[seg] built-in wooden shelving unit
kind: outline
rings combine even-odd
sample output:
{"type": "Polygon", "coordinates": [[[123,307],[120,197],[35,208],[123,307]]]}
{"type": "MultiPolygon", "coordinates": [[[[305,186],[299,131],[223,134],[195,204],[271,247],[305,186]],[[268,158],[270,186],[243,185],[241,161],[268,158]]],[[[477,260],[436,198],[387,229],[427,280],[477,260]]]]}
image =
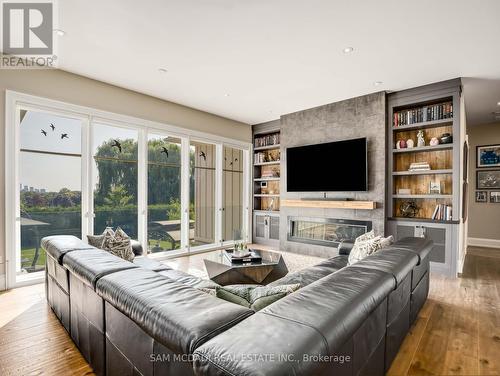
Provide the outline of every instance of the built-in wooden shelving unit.
{"type": "Polygon", "coordinates": [[[254,211],[270,212],[275,213],[279,212],[280,204],[279,200],[280,192],[280,134],[279,130],[267,130],[263,132],[254,134],[254,151],[253,155],[254,175],[254,188],[253,192],[254,202],[254,211]]]}
{"type": "Polygon", "coordinates": [[[459,205],[458,200],[460,188],[459,181],[459,152],[460,148],[459,119],[459,91],[430,89],[427,93],[417,90],[412,95],[410,90],[400,93],[389,94],[389,156],[388,197],[389,201],[388,216],[391,220],[407,219],[405,211],[401,209],[410,202],[416,206],[417,210],[412,219],[439,223],[446,222],[451,222],[459,218],[459,205]],[[414,163],[428,163],[430,170],[417,170],[409,168],[414,163]],[[452,142],[441,142],[434,146],[436,140],[440,141],[444,134],[451,134],[452,142]],[[423,131],[425,146],[418,146],[418,133],[423,131]],[[414,147],[404,147],[398,148],[399,141],[404,141],[402,146],[407,146],[408,140],[412,140],[414,147]],[[439,192],[431,192],[431,184],[439,186],[439,192]],[[436,206],[441,211],[436,213],[436,206]]]}

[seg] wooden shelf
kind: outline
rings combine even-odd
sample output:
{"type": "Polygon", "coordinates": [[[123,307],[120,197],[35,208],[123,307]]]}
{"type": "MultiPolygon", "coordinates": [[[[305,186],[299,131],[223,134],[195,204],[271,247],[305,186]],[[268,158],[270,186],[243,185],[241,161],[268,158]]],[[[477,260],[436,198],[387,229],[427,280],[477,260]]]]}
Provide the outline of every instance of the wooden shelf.
{"type": "Polygon", "coordinates": [[[281,195],[277,194],[254,194],[254,197],[278,197],[281,195]]]}
{"type": "Polygon", "coordinates": [[[449,143],[451,144],[441,144],[433,146],[413,147],[414,148],[393,149],[393,153],[405,153],[426,152],[438,150],[444,150],[453,149],[453,143],[449,143]]]}
{"type": "Polygon", "coordinates": [[[258,210],[256,209],[252,211],[257,214],[264,214],[272,216],[279,216],[279,210],[271,210],[273,211],[267,210],[258,210]]]}
{"type": "Polygon", "coordinates": [[[407,195],[397,194],[393,194],[392,197],[396,199],[450,199],[454,196],[450,194],[413,194],[407,195]]]}
{"type": "Polygon", "coordinates": [[[274,177],[270,178],[254,178],[254,181],[258,182],[267,181],[279,181],[280,179],[280,177],[274,177]]]}
{"type": "Polygon", "coordinates": [[[418,171],[396,171],[391,174],[394,176],[405,176],[420,175],[424,175],[445,174],[452,174],[454,170],[450,169],[438,169],[438,170],[418,171]]]}
{"type": "Polygon", "coordinates": [[[254,151],[268,150],[273,149],[278,149],[280,148],[280,144],[276,144],[274,145],[270,145],[258,147],[254,147],[254,151]]]}
{"type": "Polygon", "coordinates": [[[415,123],[410,125],[394,127],[393,125],[392,129],[394,131],[402,131],[428,128],[439,127],[449,124],[453,124],[453,118],[446,118],[448,119],[444,119],[415,123]]]}
{"type": "Polygon", "coordinates": [[[436,220],[428,218],[418,218],[398,217],[390,217],[387,219],[392,221],[413,222],[418,222],[433,223],[454,224],[458,224],[461,222],[457,220],[436,220]]]}
{"type": "Polygon", "coordinates": [[[280,163],[280,161],[274,161],[270,162],[266,162],[258,163],[254,163],[254,166],[260,166],[275,165],[279,165],[280,163]]]}
{"type": "Polygon", "coordinates": [[[287,200],[281,200],[281,206],[292,207],[322,208],[345,209],[371,210],[376,209],[376,202],[372,201],[352,201],[318,200],[309,200],[289,199],[287,200]]]}

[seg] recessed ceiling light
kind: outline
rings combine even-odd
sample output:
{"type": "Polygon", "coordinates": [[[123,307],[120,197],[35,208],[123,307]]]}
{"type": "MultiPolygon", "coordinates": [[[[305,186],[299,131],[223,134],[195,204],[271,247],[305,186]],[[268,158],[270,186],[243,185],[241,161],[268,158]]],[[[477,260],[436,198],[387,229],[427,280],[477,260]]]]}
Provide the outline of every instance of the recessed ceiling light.
{"type": "Polygon", "coordinates": [[[159,68],[158,71],[161,73],[167,73],[167,69],[163,68],[159,68]]]}
{"type": "Polygon", "coordinates": [[[65,36],[66,32],[64,30],[58,29],[54,29],[54,31],[57,35],[62,37],[65,36]]]}
{"type": "Polygon", "coordinates": [[[229,97],[231,95],[227,93],[224,94],[225,97],[229,97]]]}
{"type": "Polygon", "coordinates": [[[344,54],[346,54],[350,53],[354,51],[354,48],[352,47],[344,47],[346,48],[342,48],[344,49],[342,50],[344,54]]]}
{"type": "Polygon", "coordinates": [[[381,81],[375,81],[374,84],[374,86],[379,86],[383,84],[383,82],[381,81]]]}

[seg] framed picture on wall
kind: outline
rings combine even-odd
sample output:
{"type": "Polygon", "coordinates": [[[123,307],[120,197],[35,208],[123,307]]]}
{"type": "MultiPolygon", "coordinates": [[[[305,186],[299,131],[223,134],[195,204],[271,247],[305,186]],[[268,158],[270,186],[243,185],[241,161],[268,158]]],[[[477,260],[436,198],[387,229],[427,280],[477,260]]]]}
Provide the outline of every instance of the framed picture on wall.
{"type": "Polygon", "coordinates": [[[478,190],[485,189],[500,189],[500,170],[476,170],[476,187],[478,190]]]}
{"type": "Polygon", "coordinates": [[[500,144],[494,145],[484,145],[476,147],[477,151],[477,168],[490,167],[500,167],[500,144]]]}
{"type": "Polygon", "coordinates": [[[486,191],[476,191],[475,200],[475,201],[479,203],[483,203],[487,202],[488,196],[488,192],[486,191]]]}
{"type": "Polygon", "coordinates": [[[490,191],[490,203],[500,203],[500,191],[490,191]]]}

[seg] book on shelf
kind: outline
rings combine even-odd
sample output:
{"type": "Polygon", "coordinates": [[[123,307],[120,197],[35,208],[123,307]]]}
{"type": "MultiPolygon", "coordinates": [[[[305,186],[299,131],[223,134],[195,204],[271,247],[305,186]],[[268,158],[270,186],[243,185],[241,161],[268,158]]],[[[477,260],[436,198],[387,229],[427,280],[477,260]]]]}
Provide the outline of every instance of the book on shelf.
{"type": "Polygon", "coordinates": [[[433,220],[439,220],[448,221],[452,220],[452,206],[443,204],[437,204],[434,211],[432,217],[433,220]]]}
{"type": "Polygon", "coordinates": [[[443,103],[398,111],[393,113],[393,126],[396,127],[410,125],[428,121],[432,121],[453,118],[453,106],[452,102],[445,102],[443,103]]]}
{"type": "Polygon", "coordinates": [[[278,133],[273,133],[275,134],[271,134],[263,136],[256,137],[254,140],[254,146],[257,147],[263,147],[267,146],[278,145],[280,142],[280,134],[278,133]]]}
{"type": "Polygon", "coordinates": [[[427,171],[431,170],[430,166],[428,162],[415,162],[411,163],[409,168],[408,171],[427,171]]]}

